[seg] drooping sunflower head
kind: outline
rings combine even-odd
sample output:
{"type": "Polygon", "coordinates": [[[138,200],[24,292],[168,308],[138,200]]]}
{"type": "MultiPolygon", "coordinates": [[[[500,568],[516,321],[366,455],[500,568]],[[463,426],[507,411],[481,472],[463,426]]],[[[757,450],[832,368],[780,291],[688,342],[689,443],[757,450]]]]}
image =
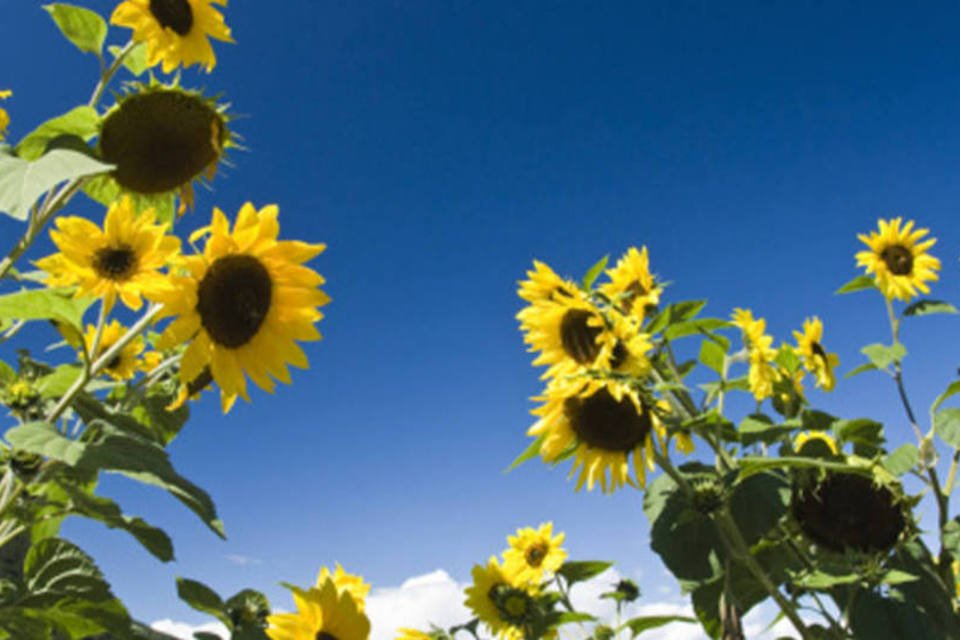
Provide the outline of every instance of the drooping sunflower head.
{"type": "Polygon", "coordinates": [[[185,90],[174,85],[140,85],[121,99],[103,118],[99,139],[99,150],[104,160],[116,166],[111,176],[122,191],[145,196],[177,192],[188,205],[193,203],[193,182],[198,179],[212,179],[227,148],[234,144],[225,107],[197,92],[185,90]]]}
{"type": "Polygon", "coordinates": [[[369,583],[365,583],[361,576],[347,573],[339,563],[336,563],[333,573],[326,567],[321,567],[316,582],[316,587],[320,589],[327,580],[332,580],[339,592],[348,591],[357,605],[359,611],[363,612],[365,607],[365,600],[370,590],[371,586],[369,583]]]}
{"type": "Polygon", "coordinates": [[[273,378],[289,384],[288,363],[305,369],[309,362],[296,341],[319,340],[321,336],[314,326],[324,315],[317,309],[331,300],[319,287],[325,282],[320,275],[302,264],[323,252],[325,245],[279,240],[278,206],[270,205],[258,211],[250,202],[241,208],[232,230],[222,210],[214,209],[212,224],[191,235],[191,242],[208,235],[202,254],[183,258],[184,275],[174,277],[170,288],[157,298],[164,306],[163,315],[176,317],[165,329],[158,342],[158,348],[165,349],[189,341],[181,362],[180,379],[186,383],[200,379],[207,367],[213,380],[219,385],[225,410],[237,395],[249,400],[245,375],[269,393],[275,388],[273,378]]]}
{"type": "Polygon", "coordinates": [[[233,42],[230,30],[225,23],[222,15],[213,5],[226,6],[228,0],[124,0],[115,9],[110,20],[112,24],[133,29],[133,41],[143,43],[147,48],[147,61],[150,66],[162,63],[163,73],[170,73],[179,66],[187,67],[199,63],[208,73],[215,67],[216,58],[208,37],[227,42],[233,42]]]}
{"type": "Polygon", "coordinates": [[[297,608],[297,613],[274,614],[267,617],[268,627],[265,631],[271,640],[368,640],[370,632],[370,623],[368,618],[358,607],[350,593],[346,591],[339,591],[332,580],[328,580],[320,586],[306,590],[292,588],[293,597],[297,608]]]}
{"type": "Polygon", "coordinates": [[[559,276],[546,264],[540,261],[534,260],[534,269],[527,271],[528,279],[520,282],[518,292],[519,297],[531,304],[556,301],[562,298],[571,298],[579,295],[579,290],[576,284],[559,276]]]}
{"type": "Polygon", "coordinates": [[[820,547],[839,553],[849,550],[867,553],[886,552],[896,544],[908,527],[908,523],[903,504],[897,496],[898,490],[887,486],[870,477],[854,473],[830,472],[817,481],[795,490],[792,503],[792,515],[806,535],[820,547]]]}
{"type": "MultiPolygon", "coordinates": [[[[144,370],[146,365],[140,356],[144,349],[144,341],[142,336],[136,336],[121,349],[106,365],[103,371],[114,380],[120,381],[132,379],[138,372],[144,370]]],[[[121,339],[127,333],[127,328],[116,320],[112,320],[104,326],[96,352],[93,351],[96,338],[96,326],[88,325],[83,338],[86,350],[94,360],[107,351],[121,339]]]]}
{"type": "Polygon", "coordinates": [[[926,229],[914,229],[914,221],[909,221],[901,227],[902,217],[890,220],[878,220],[879,231],[857,236],[870,249],[856,253],[857,265],[865,267],[866,273],[874,276],[878,287],[886,298],[907,301],[918,295],[918,291],[925,294],[929,292],[928,282],[937,281],[941,262],[927,252],[937,241],[933,238],[923,239],[930,232],[926,229]]]}
{"type": "Polygon", "coordinates": [[[817,457],[821,458],[839,455],[839,449],[835,440],[830,435],[823,431],[810,431],[798,434],[795,438],[793,444],[793,449],[798,455],[805,456],[817,457]]]}
{"type": "Polygon", "coordinates": [[[516,576],[500,564],[496,557],[491,557],[485,566],[475,565],[472,570],[473,584],[464,591],[467,596],[465,604],[495,636],[503,640],[524,640],[524,629],[533,623],[536,607],[535,598],[536,588],[518,581],[516,576]]]}
{"type": "Polygon", "coordinates": [[[624,312],[642,320],[649,309],[658,305],[663,288],[650,272],[648,251],[645,245],[640,251],[635,247],[629,248],[612,269],[607,270],[610,281],[600,286],[600,291],[616,306],[624,312]]]}
{"type": "Polygon", "coordinates": [[[503,553],[504,563],[510,573],[514,574],[519,582],[539,585],[545,578],[559,569],[567,556],[567,552],[561,548],[565,535],[561,532],[553,536],[553,522],[542,523],[538,529],[528,528],[518,529],[515,536],[508,536],[509,548],[503,553]]]}
{"type": "Polygon", "coordinates": [[[839,363],[839,357],[834,353],[828,353],[821,343],[823,331],[823,326],[818,316],[804,320],[802,333],[794,330],[793,334],[797,342],[797,346],[801,356],[804,368],[814,375],[817,386],[827,391],[833,390],[835,383],[835,371],[839,363]]]}
{"type": "Polygon", "coordinates": [[[130,198],[123,198],[109,207],[102,229],[84,218],[73,216],[58,217],[55,221],[56,230],[51,231],[51,237],[60,252],[37,261],[37,266],[48,273],[51,286],[78,285],[77,296],[93,296],[103,299],[109,311],[118,297],[133,311],[139,310],[142,305],[142,296],[151,297],[168,286],[166,277],[160,271],[179,256],[180,241],[176,236],[168,235],[166,225],[154,224],[155,210],[149,209],[137,213],[130,198]]]}
{"type": "Polygon", "coordinates": [[[585,485],[590,491],[598,484],[604,492],[612,492],[626,484],[645,487],[646,468],[653,469],[653,437],[663,440],[666,432],[654,409],[641,399],[635,390],[615,380],[551,380],[543,397],[543,404],[532,412],[540,418],[528,431],[528,435],[536,437],[544,435],[539,454],[548,462],[553,462],[573,452],[574,459],[571,476],[578,475],[576,489],[580,490],[585,485]],[[631,475],[630,459],[632,455],[634,471],[631,475]]]}
{"type": "MultiPolygon", "coordinates": [[[[9,115],[5,109],[0,108],[0,142],[4,141],[5,134],[10,122],[9,115]]],[[[0,90],[0,100],[7,99],[12,95],[12,91],[8,90],[0,90]]]]}

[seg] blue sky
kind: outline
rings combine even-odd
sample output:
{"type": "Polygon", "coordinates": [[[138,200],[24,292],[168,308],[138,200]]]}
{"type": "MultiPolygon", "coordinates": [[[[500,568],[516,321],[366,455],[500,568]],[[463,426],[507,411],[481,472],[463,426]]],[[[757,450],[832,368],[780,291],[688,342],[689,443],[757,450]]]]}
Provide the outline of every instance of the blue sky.
{"type": "MultiPolygon", "coordinates": [[[[185,224],[202,225],[214,204],[233,214],[244,201],[280,204],[283,236],[329,244],[313,266],[327,277],[332,302],[320,327],[326,339],[306,347],[312,366],[271,397],[260,393],[224,418],[210,396],[172,447],[176,467],[215,496],[230,539],[220,542],[169,496],[110,478],[101,490],[172,533],[178,562],[162,566],[124,535],[79,521],[65,529],[92,553],[139,618],[202,619],[175,600],[174,575],[200,578],[227,595],[248,585],[264,590],[280,607],[291,604],[277,581],[310,582],[319,566],[338,561],[382,587],[441,567],[461,581],[517,527],[554,519],[574,557],[614,559],[626,574],[641,570],[651,586],[662,580],[657,558],[649,551],[640,493],[574,494],[564,471],[533,463],[507,475],[501,472],[524,446],[538,380],[516,326],[516,284],[535,257],[577,277],[602,255],[646,243],[656,272],[672,283],[667,299],[709,297],[712,316],[746,305],[765,317],[779,342],[813,313],[826,322],[825,344],[840,355],[843,371],[860,363],[859,346],[889,339],[882,302],[876,295],[833,296],[834,289],[855,275],[856,234],[873,228],[878,217],[905,215],[933,230],[944,269],[934,297],[957,300],[960,185],[960,61],[956,54],[957,9],[929,5],[921,12],[887,4],[809,3],[697,3],[373,2],[233,2],[225,13],[238,45],[216,45],[219,63],[213,74],[184,73],[184,84],[224,94],[249,152],[236,152],[185,224]]],[[[1,87],[11,87],[12,138],[86,100],[96,72],[95,61],[72,50],[35,3],[9,1],[0,33],[1,87]]],[[[960,365],[954,317],[931,317],[910,322],[903,336],[911,353],[905,375],[917,405],[924,408],[960,365]]],[[[842,381],[835,396],[812,395],[813,402],[843,416],[870,415],[884,421],[893,441],[909,435],[891,385],[878,375],[842,381]]],[[[108,14],[116,2],[92,0],[84,5],[108,14]]],[[[78,200],[73,212],[99,217],[97,208],[78,200]]]]}

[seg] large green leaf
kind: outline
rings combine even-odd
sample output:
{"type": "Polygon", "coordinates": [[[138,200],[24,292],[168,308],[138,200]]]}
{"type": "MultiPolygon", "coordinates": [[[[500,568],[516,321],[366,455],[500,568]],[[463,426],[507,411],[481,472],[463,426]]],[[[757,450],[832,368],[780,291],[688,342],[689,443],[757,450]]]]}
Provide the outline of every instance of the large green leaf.
{"type": "Polygon", "coordinates": [[[662,616],[642,616],[633,618],[628,620],[621,625],[621,629],[629,629],[633,638],[634,638],[646,631],[664,626],[671,623],[677,622],[696,623],[696,619],[687,616],[671,615],[664,615],[662,616]]]}
{"type": "Polygon", "coordinates": [[[67,4],[57,3],[44,6],[67,39],[82,51],[100,55],[108,30],[107,24],[101,16],[94,12],[84,8],[67,4]]]}
{"type": "Polygon", "coordinates": [[[79,106],[64,114],[46,121],[22,139],[17,146],[17,154],[20,158],[30,161],[36,160],[42,156],[51,142],[61,136],[73,135],[86,140],[98,133],[100,124],[100,117],[94,108],[87,106],[79,106]]]}
{"type": "Polygon", "coordinates": [[[918,465],[919,457],[919,449],[913,443],[905,443],[885,457],[883,463],[887,470],[895,476],[900,476],[906,473],[918,465]]]}
{"type": "Polygon", "coordinates": [[[773,529],[786,512],[791,493],[790,486],[781,473],[766,472],[752,476],[735,486],[730,499],[730,508],[734,519],[748,544],[752,545],[773,529]]]}
{"type": "MultiPolygon", "coordinates": [[[[706,335],[713,340],[717,340],[722,337],[711,333],[715,330],[732,326],[728,321],[718,318],[700,318],[691,320],[677,322],[669,326],[664,332],[666,338],[673,340],[692,335],[706,335]]],[[[727,343],[726,339],[722,339],[722,343],[727,343]]]]}
{"type": "Polygon", "coordinates": [[[927,299],[920,299],[906,307],[903,311],[904,317],[938,314],[956,314],[960,312],[954,305],[944,301],[927,299]]]}
{"type": "Polygon", "coordinates": [[[946,400],[960,392],[960,379],[951,383],[935,400],[931,406],[931,413],[936,411],[946,400]]]}
{"type": "Polygon", "coordinates": [[[956,408],[947,408],[937,411],[934,415],[934,425],[936,432],[946,443],[955,448],[960,448],[960,409],[956,408]]]}
{"type": "Polygon", "coordinates": [[[707,367],[720,375],[723,371],[726,354],[725,350],[721,345],[709,340],[704,340],[701,344],[699,355],[699,361],[707,367]]]}
{"type": "Polygon", "coordinates": [[[872,365],[879,369],[884,370],[895,362],[899,362],[903,360],[907,354],[906,349],[902,343],[897,342],[891,345],[886,345],[878,343],[871,344],[862,348],[861,351],[868,359],[872,365]]]}
{"type": "Polygon", "coordinates": [[[738,427],[739,438],[744,447],[760,442],[768,445],[780,441],[793,430],[791,426],[780,424],[776,424],[767,416],[763,414],[753,414],[745,417],[738,427]]]}
{"type": "Polygon", "coordinates": [[[102,163],[76,151],[64,149],[57,149],[47,153],[35,161],[29,161],[16,157],[0,153],[0,212],[5,213],[18,220],[26,220],[33,205],[43,194],[65,181],[104,173],[112,169],[112,165],[102,163]]]}
{"type": "Polygon", "coordinates": [[[20,291],[0,296],[0,319],[21,320],[53,320],[65,323],[79,331],[83,330],[83,317],[92,300],[87,298],[77,299],[65,294],[61,291],[56,289],[34,289],[20,291]]]}
{"type": "Polygon", "coordinates": [[[612,566],[612,562],[596,561],[566,561],[556,572],[564,577],[570,585],[580,582],[588,580],[602,573],[612,566]]]}

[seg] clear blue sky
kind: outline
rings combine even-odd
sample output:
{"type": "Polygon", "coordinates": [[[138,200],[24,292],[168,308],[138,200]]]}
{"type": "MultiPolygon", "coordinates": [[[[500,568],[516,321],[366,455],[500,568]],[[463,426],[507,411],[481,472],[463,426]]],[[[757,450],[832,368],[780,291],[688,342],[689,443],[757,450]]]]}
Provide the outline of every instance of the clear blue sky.
{"type": "MultiPolygon", "coordinates": [[[[238,45],[216,44],[219,64],[211,76],[186,73],[183,84],[225,93],[249,152],[236,152],[210,192],[200,191],[188,225],[202,224],[214,204],[234,213],[243,201],[280,204],[283,235],[330,245],[313,266],[327,277],[333,301],[320,327],[326,339],[307,348],[312,367],[271,397],[260,393],[224,418],[211,395],[172,447],[176,467],[215,496],[230,539],[221,543],[168,495],[109,478],[101,490],[172,533],[178,561],[162,566],[124,535],[79,521],[66,528],[96,559],[139,618],[201,619],[175,600],[174,575],[198,577],[227,594],[249,585],[264,590],[279,606],[291,606],[278,581],[309,582],[320,565],[339,561],[381,587],[442,567],[462,581],[518,526],[554,519],[574,557],[616,559],[623,570],[661,579],[657,558],[649,551],[640,493],[574,494],[565,470],[530,464],[506,476],[501,472],[527,443],[528,412],[540,387],[516,326],[516,283],[535,257],[578,276],[601,255],[646,243],[656,272],[673,283],[668,299],[707,297],[714,316],[743,305],[766,317],[779,342],[809,314],[824,318],[826,346],[840,354],[843,371],[859,363],[859,345],[888,339],[882,303],[876,295],[832,296],[834,290],[853,275],[857,233],[872,229],[880,216],[906,215],[933,229],[944,268],[935,296],[957,301],[960,192],[960,68],[956,34],[960,10],[927,4],[923,12],[885,3],[717,3],[350,2],[233,2],[225,13],[238,45]],[[243,567],[229,562],[228,554],[256,559],[243,567]]],[[[12,138],[87,99],[96,65],[64,42],[37,3],[7,1],[0,33],[1,87],[11,88],[12,138]]],[[[934,316],[907,326],[907,383],[923,408],[960,365],[955,318],[934,316]]],[[[886,421],[892,440],[908,434],[889,382],[876,375],[840,382],[838,398],[813,394],[814,401],[843,416],[871,415],[886,421]]],[[[108,13],[116,2],[92,0],[85,5],[108,13]]],[[[79,203],[74,211],[99,216],[95,207],[79,203]]]]}

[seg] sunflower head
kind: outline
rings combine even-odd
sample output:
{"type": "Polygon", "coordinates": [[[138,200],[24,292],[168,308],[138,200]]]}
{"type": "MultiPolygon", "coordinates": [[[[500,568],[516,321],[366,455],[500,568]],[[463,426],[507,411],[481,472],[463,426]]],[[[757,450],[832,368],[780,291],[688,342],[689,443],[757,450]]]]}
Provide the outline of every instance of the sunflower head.
{"type": "Polygon", "coordinates": [[[568,553],[561,547],[565,536],[562,532],[553,536],[553,522],[548,522],[541,525],[538,529],[528,528],[519,529],[514,536],[508,536],[509,547],[503,554],[505,566],[509,572],[516,576],[517,581],[538,585],[543,581],[544,577],[556,572],[562,565],[568,553]]]}
{"type": "MultiPolygon", "coordinates": [[[[139,357],[144,350],[144,341],[142,336],[137,336],[123,347],[106,365],[103,371],[114,380],[120,381],[132,379],[138,372],[145,370],[148,365],[139,357]]],[[[84,337],[84,344],[86,350],[94,360],[107,351],[127,333],[127,328],[116,320],[105,325],[101,333],[100,339],[95,354],[93,350],[97,332],[96,327],[88,324],[84,337]]]]}
{"type": "Polygon", "coordinates": [[[804,320],[802,333],[794,330],[793,334],[797,342],[797,347],[802,359],[804,368],[814,375],[817,386],[827,391],[831,391],[835,385],[835,371],[839,363],[839,357],[834,353],[828,353],[822,344],[823,325],[818,316],[804,320]]]}
{"type": "MultiPolygon", "coordinates": [[[[9,125],[10,119],[7,111],[0,107],[0,143],[5,139],[6,130],[9,125]]],[[[0,100],[7,99],[12,95],[12,91],[8,90],[0,90],[0,100]]]]}
{"type": "Polygon", "coordinates": [[[806,535],[820,547],[839,553],[850,550],[866,553],[886,552],[894,546],[908,528],[908,521],[896,487],[891,488],[871,477],[853,473],[831,472],[814,482],[795,490],[792,503],[792,515],[806,535]]]}
{"type": "Polygon", "coordinates": [[[56,230],[51,231],[51,237],[60,252],[39,260],[36,265],[49,274],[48,283],[52,286],[78,285],[77,296],[93,296],[103,299],[108,311],[118,297],[132,310],[139,310],[142,305],[142,296],[149,297],[168,286],[167,279],[160,271],[180,254],[180,241],[176,236],[168,235],[166,225],[154,223],[155,214],[152,208],[137,213],[130,198],[124,198],[109,206],[102,229],[84,218],[72,216],[59,217],[55,221],[56,230]]]}
{"type": "Polygon", "coordinates": [[[869,249],[856,254],[857,265],[865,267],[866,273],[874,276],[878,287],[886,298],[907,301],[918,295],[918,292],[929,293],[928,282],[937,281],[941,262],[927,252],[937,241],[933,238],[923,239],[930,232],[926,229],[914,229],[914,221],[902,225],[902,217],[890,220],[878,220],[879,231],[857,236],[869,249]]]}
{"type": "Polygon", "coordinates": [[[268,627],[265,631],[271,640],[368,640],[370,632],[370,623],[368,617],[359,609],[350,592],[338,590],[333,580],[327,580],[320,586],[305,590],[294,587],[292,591],[297,613],[274,614],[267,617],[268,627]]]}
{"type": "Polygon", "coordinates": [[[518,292],[519,297],[531,304],[556,301],[560,299],[573,297],[579,294],[579,290],[576,284],[559,276],[545,263],[534,260],[534,269],[527,271],[528,279],[520,282],[518,292]]]}
{"type": "Polygon", "coordinates": [[[737,308],[732,315],[732,324],[741,330],[744,345],[747,351],[749,364],[748,379],[749,387],[757,402],[761,402],[765,399],[774,395],[774,386],[780,377],[777,369],[773,364],[777,352],[772,348],[773,338],[766,334],[766,321],[762,318],[756,319],[750,310],[737,308]]]}
{"type": "Polygon", "coordinates": [[[166,328],[157,343],[158,348],[165,349],[188,342],[181,363],[180,378],[187,386],[202,378],[206,369],[221,389],[221,398],[225,411],[236,395],[248,399],[246,376],[263,389],[272,393],[275,379],[290,383],[288,363],[304,369],[308,366],[307,358],[296,341],[321,339],[314,324],[323,317],[318,308],[331,300],[320,288],[325,279],[303,264],[323,251],[326,246],[279,240],[278,206],[270,205],[258,210],[248,202],[242,207],[232,228],[222,211],[215,208],[212,223],[191,236],[192,242],[208,235],[202,254],[182,258],[183,275],[173,277],[171,286],[156,298],[164,304],[163,315],[176,317],[166,328]]]}
{"type": "Polygon", "coordinates": [[[103,118],[99,139],[99,151],[104,160],[116,166],[111,176],[122,191],[145,196],[178,192],[187,204],[192,204],[192,186],[196,179],[212,179],[226,149],[234,144],[225,108],[198,92],[185,90],[174,85],[138,84],[135,90],[123,97],[103,118]]]}
{"type": "Polygon", "coordinates": [[[612,269],[607,270],[610,281],[600,286],[600,291],[616,306],[624,312],[642,320],[650,308],[655,308],[659,303],[663,287],[657,283],[649,268],[648,249],[644,246],[640,251],[635,247],[629,248],[612,269]]]}
{"type": "Polygon", "coordinates": [[[464,591],[467,596],[465,604],[494,635],[503,640],[523,640],[525,636],[524,630],[535,622],[537,604],[535,600],[536,588],[519,582],[514,574],[500,565],[496,557],[491,557],[486,566],[476,565],[472,569],[473,584],[464,591]]]}
{"type": "Polygon", "coordinates": [[[179,66],[187,67],[199,63],[208,73],[215,67],[216,58],[208,37],[233,43],[230,30],[225,23],[222,15],[213,5],[226,6],[228,0],[125,0],[116,7],[110,19],[112,24],[133,29],[133,41],[145,43],[147,50],[147,61],[150,66],[162,64],[163,73],[170,73],[179,66]]]}
{"type": "Polygon", "coordinates": [[[839,455],[839,451],[836,441],[830,435],[823,431],[809,431],[797,435],[793,443],[793,448],[797,455],[824,458],[839,455]]]}
{"type": "Polygon", "coordinates": [[[336,563],[333,573],[326,567],[322,567],[319,572],[316,582],[316,587],[320,589],[327,580],[332,580],[334,584],[340,592],[348,592],[356,603],[359,611],[364,612],[365,600],[370,590],[371,586],[369,583],[365,583],[361,576],[347,573],[339,563],[336,563]]]}

